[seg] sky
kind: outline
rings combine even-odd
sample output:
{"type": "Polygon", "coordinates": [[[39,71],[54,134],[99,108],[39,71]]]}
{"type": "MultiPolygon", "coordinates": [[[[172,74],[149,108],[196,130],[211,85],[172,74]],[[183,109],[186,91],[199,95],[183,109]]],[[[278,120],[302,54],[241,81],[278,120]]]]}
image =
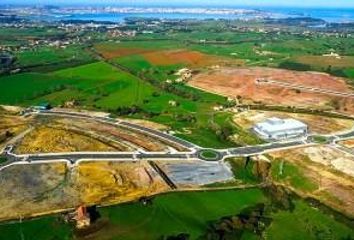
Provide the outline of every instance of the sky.
{"type": "Polygon", "coordinates": [[[0,4],[49,4],[54,5],[63,4],[70,5],[77,4],[82,5],[80,4],[91,5],[89,4],[111,5],[115,4],[128,6],[131,5],[135,6],[140,5],[148,5],[179,6],[187,5],[190,6],[241,6],[264,7],[265,6],[279,7],[283,6],[306,7],[323,7],[354,8],[354,0],[337,0],[333,1],[323,0],[258,0],[53,0],[0,0],[0,4]]]}

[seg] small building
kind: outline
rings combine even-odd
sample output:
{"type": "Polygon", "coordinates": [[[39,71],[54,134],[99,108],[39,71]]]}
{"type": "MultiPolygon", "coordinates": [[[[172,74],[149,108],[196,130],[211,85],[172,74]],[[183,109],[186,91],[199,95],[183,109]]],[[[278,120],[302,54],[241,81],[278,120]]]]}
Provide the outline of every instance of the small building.
{"type": "Polygon", "coordinates": [[[49,103],[43,102],[45,103],[42,103],[36,106],[33,106],[33,110],[34,109],[38,111],[50,110],[51,109],[51,105],[49,103]]]}
{"type": "Polygon", "coordinates": [[[263,139],[268,140],[280,140],[298,137],[306,136],[308,132],[308,126],[304,123],[295,119],[282,119],[274,117],[268,119],[264,122],[258,123],[253,127],[253,131],[263,139]]]}
{"type": "Polygon", "coordinates": [[[177,102],[173,100],[169,100],[168,104],[173,107],[175,107],[179,104],[177,102]]]}
{"type": "Polygon", "coordinates": [[[75,219],[76,221],[76,228],[79,229],[85,228],[89,226],[90,226],[90,216],[88,212],[87,213],[87,208],[85,206],[81,206],[77,208],[76,213],[75,219]]]}

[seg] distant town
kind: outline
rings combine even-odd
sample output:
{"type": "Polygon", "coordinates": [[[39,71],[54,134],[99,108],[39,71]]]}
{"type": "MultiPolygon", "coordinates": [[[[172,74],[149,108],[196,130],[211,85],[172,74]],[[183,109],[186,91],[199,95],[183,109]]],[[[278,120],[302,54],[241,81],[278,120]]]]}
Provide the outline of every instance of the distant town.
{"type": "Polygon", "coordinates": [[[204,7],[103,6],[1,5],[0,13],[0,239],[71,240],[205,240],[248,239],[289,240],[306,239],[354,239],[354,21],[351,10],[335,9],[287,9],[204,7]]]}

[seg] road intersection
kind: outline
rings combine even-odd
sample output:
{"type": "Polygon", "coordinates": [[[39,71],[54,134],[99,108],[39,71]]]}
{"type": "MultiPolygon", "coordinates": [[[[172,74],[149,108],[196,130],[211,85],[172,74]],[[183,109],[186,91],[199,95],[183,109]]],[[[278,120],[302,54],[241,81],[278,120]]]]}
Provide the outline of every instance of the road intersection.
{"type": "MultiPolygon", "coordinates": [[[[154,137],[166,142],[181,146],[188,151],[180,152],[173,151],[163,152],[148,152],[144,151],[124,152],[78,152],[56,153],[22,154],[17,154],[13,153],[13,147],[9,146],[4,149],[2,155],[7,157],[8,161],[0,165],[0,171],[8,166],[12,164],[29,163],[47,163],[61,161],[66,161],[70,164],[76,164],[81,161],[100,161],[104,160],[121,161],[133,161],[146,160],[150,161],[163,160],[189,160],[212,161],[222,161],[228,158],[235,157],[247,157],[265,154],[271,152],[302,147],[312,146],[317,144],[311,137],[291,140],[283,142],[274,142],[253,146],[249,146],[225,149],[211,149],[203,148],[187,141],[167,133],[122,120],[118,120],[107,117],[98,117],[83,113],[59,111],[39,111],[37,112],[31,112],[31,114],[62,117],[81,118],[94,120],[105,124],[109,124],[127,128],[136,131],[142,132],[150,137],[154,137]],[[209,158],[202,153],[206,151],[213,152],[213,157],[209,158]]],[[[354,138],[354,129],[353,131],[332,136],[333,141],[339,141],[350,138],[354,138]]]]}

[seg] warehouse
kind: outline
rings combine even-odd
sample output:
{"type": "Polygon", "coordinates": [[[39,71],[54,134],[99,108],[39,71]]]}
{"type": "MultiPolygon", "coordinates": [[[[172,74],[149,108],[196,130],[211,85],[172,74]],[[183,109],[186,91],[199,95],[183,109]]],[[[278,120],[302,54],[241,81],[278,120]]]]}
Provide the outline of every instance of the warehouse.
{"type": "Polygon", "coordinates": [[[262,139],[271,140],[279,140],[286,139],[303,136],[306,136],[308,132],[308,127],[306,124],[295,119],[282,119],[274,117],[266,120],[266,121],[256,124],[253,129],[262,139]]]}

